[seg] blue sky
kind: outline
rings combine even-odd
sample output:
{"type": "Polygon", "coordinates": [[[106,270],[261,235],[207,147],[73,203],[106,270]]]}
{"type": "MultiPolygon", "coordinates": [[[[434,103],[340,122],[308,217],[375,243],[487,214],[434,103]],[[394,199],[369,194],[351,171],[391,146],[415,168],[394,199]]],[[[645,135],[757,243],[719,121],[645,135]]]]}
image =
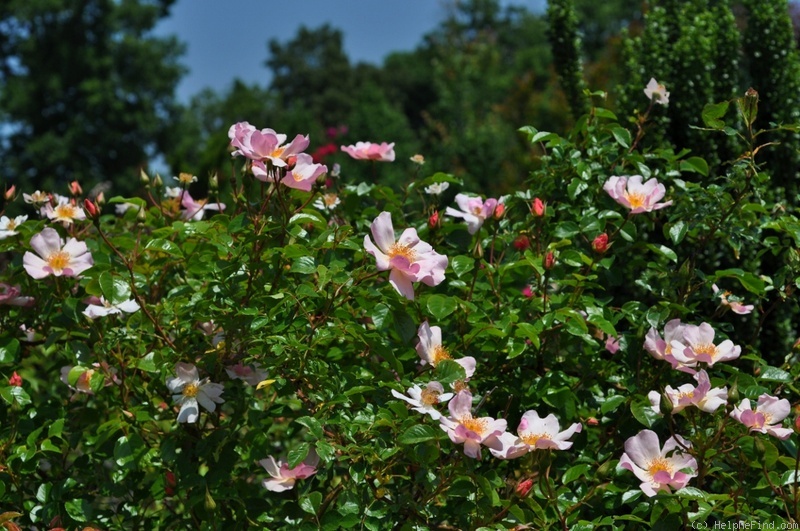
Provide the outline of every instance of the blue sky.
{"type": "MultiPolygon", "coordinates": [[[[227,89],[235,77],[249,83],[265,85],[269,82],[269,73],[263,62],[267,59],[267,42],[274,38],[284,42],[292,38],[301,25],[313,28],[328,23],[344,32],[344,44],[351,61],[380,64],[385,56],[394,51],[410,50],[420,43],[422,36],[436,27],[446,16],[446,1],[437,0],[178,0],[172,9],[171,16],[156,27],[156,34],[175,34],[188,46],[183,61],[189,70],[178,88],[178,99],[184,103],[206,86],[218,91],[227,89]]],[[[503,0],[502,5],[522,5],[533,11],[541,11],[547,0],[503,0]]]]}

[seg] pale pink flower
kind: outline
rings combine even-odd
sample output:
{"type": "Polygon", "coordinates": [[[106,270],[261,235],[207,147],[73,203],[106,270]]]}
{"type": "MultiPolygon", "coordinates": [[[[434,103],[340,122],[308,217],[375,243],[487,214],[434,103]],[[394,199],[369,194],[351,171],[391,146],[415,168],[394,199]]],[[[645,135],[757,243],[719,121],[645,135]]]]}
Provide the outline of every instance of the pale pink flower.
{"type": "Polygon", "coordinates": [[[48,193],[36,190],[33,194],[29,194],[23,193],[23,198],[26,204],[32,204],[36,206],[42,205],[50,201],[50,197],[48,193]]]}
{"type": "Polygon", "coordinates": [[[0,217],[0,240],[18,234],[17,228],[29,218],[26,214],[22,216],[17,216],[13,219],[6,216],[0,217]]]}
{"type": "Polygon", "coordinates": [[[214,412],[217,404],[225,402],[221,397],[223,386],[217,383],[210,383],[208,379],[200,380],[197,368],[191,364],[179,362],[174,366],[177,377],[168,379],[166,383],[169,390],[173,395],[173,402],[182,406],[177,418],[178,422],[187,422],[192,423],[196,422],[199,416],[198,403],[210,412],[214,412]]]}
{"type": "Polygon", "coordinates": [[[442,345],[442,337],[441,328],[437,326],[431,327],[427,321],[421,324],[418,330],[418,335],[419,341],[416,347],[417,352],[421,359],[421,365],[431,364],[434,367],[443,360],[450,360],[454,361],[463,367],[468,380],[474,374],[476,366],[476,361],[474,357],[467,356],[454,360],[450,354],[442,345]]]}
{"type": "Polygon", "coordinates": [[[604,190],[617,202],[630,210],[634,214],[661,209],[672,204],[671,200],[664,203],[658,203],[664,196],[666,192],[665,186],[653,178],[642,184],[642,175],[634,175],[629,177],[625,176],[611,176],[603,186],[604,190]]]}
{"type": "Polygon", "coordinates": [[[342,202],[336,193],[325,193],[314,201],[313,206],[321,210],[325,210],[330,211],[334,210],[342,202]]]}
{"type": "Polygon", "coordinates": [[[394,143],[388,144],[384,142],[380,144],[368,142],[358,142],[354,145],[346,146],[341,146],[341,150],[348,154],[353,158],[359,160],[391,161],[395,160],[394,143]]]}
{"type": "Polygon", "coordinates": [[[551,414],[544,418],[540,418],[538,413],[534,410],[528,410],[523,416],[517,430],[517,440],[513,441],[507,434],[499,438],[502,444],[502,450],[491,450],[492,454],[502,459],[512,459],[532,451],[541,449],[554,450],[567,450],[574,444],[569,440],[574,434],[582,431],[581,423],[575,423],[565,430],[561,432],[559,423],[555,415],[551,414]]]}
{"type": "Polygon", "coordinates": [[[436,286],[444,280],[444,272],[449,261],[446,256],[436,253],[429,244],[420,240],[415,229],[411,228],[404,230],[399,239],[395,240],[395,236],[390,212],[383,212],[371,223],[371,230],[375,243],[366,235],[364,241],[365,250],[376,258],[378,271],[383,271],[391,269],[389,280],[398,292],[409,300],[414,300],[414,292],[412,282],[421,282],[429,286],[436,286]]]}
{"type": "Polygon", "coordinates": [[[238,364],[227,366],[225,370],[228,375],[231,379],[240,379],[249,385],[256,386],[267,378],[268,373],[262,369],[259,363],[254,363],[252,366],[239,363],[238,364]]]}
{"type": "Polygon", "coordinates": [[[453,393],[444,393],[444,389],[441,383],[434,381],[430,381],[424,389],[416,384],[407,390],[408,396],[402,394],[394,390],[390,391],[394,397],[405,401],[414,406],[412,409],[417,412],[430,415],[433,420],[438,420],[443,416],[436,408],[437,404],[445,403],[453,397],[453,393]]]}
{"type": "Polygon", "coordinates": [[[275,167],[285,167],[289,157],[297,155],[306,149],[309,144],[308,136],[297,135],[290,144],[285,144],[287,138],[286,134],[279,134],[269,128],[258,130],[247,122],[240,122],[233,125],[229,128],[228,136],[231,140],[230,144],[236,149],[232,152],[233,156],[243,156],[257,163],[266,176],[266,169],[263,163],[268,161],[275,167]]]}
{"type": "Polygon", "coordinates": [[[743,305],[737,298],[731,299],[727,298],[732,294],[727,291],[720,291],[716,284],[712,284],[712,289],[715,295],[719,297],[722,305],[730,308],[735,313],[742,315],[748,314],[752,312],[754,308],[754,305],[743,305]]]}
{"type": "Polygon", "coordinates": [[[286,186],[308,192],[312,188],[318,177],[324,174],[328,171],[327,166],[320,164],[314,164],[311,156],[306,153],[297,154],[295,166],[286,175],[281,182],[286,186]]]}
{"type": "MultiPolygon", "coordinates": [[[[665,388],[664,394],[668,397],[672,405],[672,414],[678,413],[692,404],[705,412],[712,413],[725,404],[728,398],[727,387],[712,389],[709,377],[705,370],[701,370],[693,376],[698,383],[696,387],[691,384],[685,384],[675,389],[668,385],[665,388]]],[[[651,391],[648,396],[655,411],[660,412],[660,403],[661,395],[655,391],[651,391]]]]}
{"type": "Polygon", "coordinates": [[[663,105],[668,105],[670,93],[666,91],[665,85],[659,83],[655,78],[651,78],[648,84],[644,90],[645,95],[654,103],[657,103],[663,105]]]}
{"type": "Polygon", "coordinates": [[[27,307],[35,304],[35,298],[28,296],[24,296],[21,294],[21,290],[19,286],[12,286],[8,284],[0,282],[0,305],[7,305],[27,307]]]}
{"type": "Polygon", "coordinates": [[[78,241],[74,238],[70,238],[65,244],[55,229],[48,227],[32,237],[30,241],[31,246],[37,254],[27,251],[23,257],[23,265],[30,276],[36,279],[41,279],[50,275],[76,277],[93,265],[93,259],[85,243],[78,241]]]}
{"type": "Polygon", "coordinates": [[[678,489],[685,487],[691,478],[697,476],[697,462],[691,455],[683,453],[682,448],[688,448],[690,444],[678,435],[669,438],[661,449],[657,434],[650,430],[644,430],[635,436],[628,439],[625,443],[625,452],[620,459],[619,466],[633,472],[642,482],[640,487],[645,494],[650,497],[655,496],[658,491],[671,492],[671,488],[678,489]]]}
{"type": "Polygon", "coordinates": [[[55,195],[56,204],[53,206],[52,202],[48,202],[42,209],[41,213],[49,219],[53,221],[61,222],[65,227],[71,224],[76,220],[83,220],[87,218],[83,209],[73,203],[70,198],[65,196],[55,195]]]}
{"type": "Polygon", "coordinates": [[[616,336],[607,335],[605,345],[606,350],[612,354],[616,354],[620,348],[620,342],[619,338],[615,337],[616,336]]]}
{"type": "Polygon", "coordinates": [[[99,370],[104,377],[103,386],[106,387],[115,384],[119,385],[120,381],[117,375],[117,370],[109,366],[107,362],[101,362],[99,363],[93,363],[91,368],[80,368],[82,369],[74,383],[70,385],[69,378],[70,373],[74,367],[72,366],[65,366],[61,368],[60,375],[61,381],[74,391],[86,394],[94,394],[91,388],[91,379],[99,370]]]}
{"type": "Polygon", "coordinates": [[[502,442],[498,439],[506,430],[508,422],[504,419],[496,419],[489,417],[474,418],[471,413],[472,401],[472,394],[466,390],[462,390],[449,402],[450,417],[442,417],[440,426],[455,444],[464,444],[464,453],[469,457],[480,459],[480,446],[484,445],[498,451],[502,450],[502,442]]]}
{"type": "Polygon", "coordinates": [[[89,304],[83,313],[87,317],[90,319],[95,319],[99,317],[115,314],[126,313],[133,313],[139,310],[140,308],[139,304],[133,300],[124,301],[116,304],[112,304],[103,297],[101,296],[98,301],[98,304],[89,304]]]}
{"type": "Polygon", "coordinates": [[[683,332],[685,325],[681,323],[680,319],[673,319],[665,324],[664,331],[664,339],[660,336],[655,328],[651,328],[646,335],[644,347],[654,358],[668,362],[675,369],[692,374],[696,372],[694,369],[686,366],[678,361],[673,354],[673,349],[672,345],[674,341],[683,342],[683,332]]]}
{"type": "Polygon", "coordinates": [[[739,406],[735,406],[730,416],[748,427],[752,431],[769,434],[781,440],[786,440],[792,435],[792,430],[780,427],[782,421],[790,414],[791,408],[788,399],[780,399],[763,393],[759,398],[755,409],[751,409],[750,400],[745,398],[739,406]]]}
{"type": "Polygon", "coordinates": [[[181,204],[184,210],[180,211],[182,219],[198,221],[203,220],[206,210],[220,211],[225,210],[226,205],[218,202],[211,203],[206,199],[194,200],[187,190],[182,192],[181,204]]]}
{"type": "Polygon", "coordinates": [[[259,464],[264,467],[271,477],[270,479],[266,479],[261,483],[267,490],[275,492],[282,492],[292,489],[298,479],[305,479],[316,474],[319,457],[312,449],[305,460],[294,468],[290,469],[287,463],[282,460],[276,461],[271,455],[266,459],[260,460],[259,464]]]}
{"type": "Polygon", "coordinates": [[[715,331],[707,322],[698,326],[692,325],[685,325],[683,329],[683,339],[672,340],[672,354],[679,363],[692,368],[699,363],[707,363],[709,367],[718,362],[730,361],[739,357],[741,352],[741,347],[733,344],[732,340],[726,340],[718,345],[714,345],[715,331]]]}
{"type": "Polygon", "coordinates": [[[434,183],[424,188],[425,193],[429,195],[439,195],[449,188],[450,183],[445,181],[444,182],[434,183]]]}
{"type": "Polygon", "coordinates": [[[466,221],[469,234],[475,234],[480,228],[486,219],[492,216],[498,204],[496,199],[490,198],[485,201],[479,197],[471,197],[464,194],[457,194],[455,200],[460,209],[460,211],[448,206],[445,212],[449,216],[462,218],[466,221]]]}

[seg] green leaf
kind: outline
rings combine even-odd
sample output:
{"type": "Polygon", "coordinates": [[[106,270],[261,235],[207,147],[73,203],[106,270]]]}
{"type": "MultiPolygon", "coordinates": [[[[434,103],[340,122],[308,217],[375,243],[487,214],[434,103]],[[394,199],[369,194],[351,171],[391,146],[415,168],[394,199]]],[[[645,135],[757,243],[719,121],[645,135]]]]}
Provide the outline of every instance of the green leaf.
{"type": "Polygon", "coordinates": [[[708,127],[714,129],[721,129],[726,125],[721,119],[726,113],[730,103],[726,101],[715,104],[713,103],[706,104],[703,109],[701,114],[704,124],[708,127]]]}
{"type": "Polygon", "coordinates": [[[427,301],[427,307],[429,312],[437,319],[442,319],[454,312],[457,307],[457,301],[452,297],[447,297],[442,295],[434,294],[429,297],[427,301]]]}
{"type": "Polygon", "coordinates": [[[314,437],[321,440],[324,436],[322,425],[320,423],[317,419],[309,416],[305,416],[297,419],[294,421],[306,427],[314,437]]]}
{"type": "Polygon", "coordinates": [[[287,454],[287,464],[290,469],[296,467],[307,457],[310,450],[310,447],[308,443],[303,442],[298,444],[289,450],[287,454]]]}
{"type": "Polygon", "coordinates": [[[0,363],[4,363],[11,364],[15,363],[17,354],[19,353],[20,348],[20,344],[17,339],[8,337],[0,339],[0,363]]]}
{"type": "Polygon", "coordinates": [[[738,279],[744,288],[754,294],[761,295],[765,292],[766,286],[765,281],[752,273],[736,268],[721,270],[716,272],[715,279],[723,277],[732,277],[738,279]]]}
{"type": "Polygon", "coordinates": [[[626,129],[618,125],[611,126],[611,132],[615,139],[622,147],[626,148],[630,148],[632,142],[631,133],[626,129]]]}
{"type": "Polygon", "coordinates": [[[652,427],[661,416],[653,410],[651,404],[647,401],[636,400],[630,405],[631,412],[635,419],[648,428],[652,427]]]}
{"type": "Polygon", "coordinates": [[[647,244],[647,248],[656,253],[664,256],[673,262],[677,262],[677,254],[671,249],[663,245],[657,244],[647,244]]]}
{"type": "Polygon", "coordinates": [[[688,230],[688,224],[683,221],[678,221],[668,227],[668,235],[673,244],[676,245],[682,241],[686,235],[688,230]]]}
{"type": "Polygon", "coordinates": [[[419,424],[411,427],[398,437],[397,441],[401,444],[410,445],[436,439],[440,433],[427,425],[419,424]]]}
{"type": "Polygon", "coordinates": [[[119,277],[115,277],[109,272],[102,272],[98,280],[101,290],[107,302],[113,305],[121,303],[130,299],[131,295],[131,291],[129,283],[119,277]]]}
{"type": "Polygon", "coordinates": [[[627,400],[627,397],[620,395],[615,395],[610,397],[602,404],[601,409],[601,413],[606,414],[617,409],[619,406],[627,400]]]}
{"type": "Polygon", "coordinates": [[[766,381],[770,381],[786,383],[791,382],[792,379],[790,373],[776,367],[768,366],[763,368],[760,375],[759,379],[766,381]]]}
{"type": "Polygon", "coordinates": [[[176,258],[183,258],[183,253],[180,247],[173,242],[169,240],[161,238],[156,238],[149,241],[145,246],[145,250],[162,252],[176,258]]]}
{"type": "Polygon", "coordinates": [[[294,260],[290,270],[291,272],[296,273],[308,275],[315,273],[316,269],[316,265],[314,257],[310,256],[301,256],[294,260]]]}
{"type": "Polygon", "coordinates": [[[92,517],[92,511],[90,503],[88,501],[81,499],[74,499],[65,503],[64,506],[67,513],[73,520],[80,522],[88,522],[92,517]]]}
{"type": "Polygon", "coordinates": [[[460,255],[455,257],[451,260],[450,264],[457,277],[459,278],[473,269],[475,264],[475,259],[467,256],[460,255]]]}
{"type": "Polygon", "coordinates": [[[316,491],[311,491],[308,495],[301,497],[299,504],[302,510],[310,514],[317,514],[321,505],[323,497],[321,493],[316,491]]]}
{"type": "Polygon", "coordinates": [[[587,464],[578,464],[570,468],[563,474],[562,479],[563,484],[565,485],[577,479],[582,476],[588,476],[591,469],[591,466],[587,464]]]}
{"type": "Polygon", "coordinates": [[[8,404],[15,402],[22,406],[30,404],[31,400],[29,395],[22,387],[12,386],[0,387],[0,395],[8,404]]]}
{"type": "Polygon", "coordinates": [[[691,157],[687,159],[680,162],[680,172],[693,172],[698,173],[704,176],[708,176],[709,167],[706,161],[700,157],[691,157]]]}
{"type": "Polygon", "coordinates": [[[436,365],[435,372],[437,381],[445,385],[449,384],[458,380],[463,380],[467,377],[464,368],[459,364],[452,360],[443,360],[436,365]]]}

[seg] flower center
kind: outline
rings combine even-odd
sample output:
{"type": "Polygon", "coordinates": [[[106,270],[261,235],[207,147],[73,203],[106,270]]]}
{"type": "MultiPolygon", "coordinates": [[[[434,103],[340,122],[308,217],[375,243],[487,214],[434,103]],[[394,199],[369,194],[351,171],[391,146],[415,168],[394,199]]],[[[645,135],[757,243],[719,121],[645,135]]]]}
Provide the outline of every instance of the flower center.
{"type": "Polygon", "coordinates": [[[391,260],[392,259],[399,256],[404,258],[410,262],[414,262],[416,257],[416,253],[413,249],[408,246],[399,243],[395,243],[391,245],[388,254],[391,260]]]}
{"type": "Polygon", "coordinates": [[[439,403],[439,397],[440,393],[434,390],[425,388],[421,393],[421,402],[427,406],[431,406],[435,405],[439,403]]]}
{"type": "Polygon", "coordinates": [[[471,414],[470,416],[460,419],[461,424],[467,429],[477,434],[482,436],[486,429],[488,424],[487,420],[483,419],[476,419],[471,417],[471,414]]]}
{"type": "Polygon", "coordinates": [[[659,472],[665,471],[672,475],[672,468],[666,459],[662,458],[657,458],[650,462],[648,469],[648,473],[652,476],[659,472]]]}
{"type": "Polygon", "coordinates": [[[276,158],[281,158],[281,157],[284,152],[286,148],[285,146],[281,146],[274,149],[269,156],[269,157],[276,158]]]}
{"type": "Polygon", "coordinates": [[[547,433],[539,433],[537,434],[527,434],[520,436],[520,439],[528,445],[534,447],[538,441],[538,440],[543,439],[548,440],[552,440],[551,436],[547,433]]]}
{"type": "Polygon", "coordinates": [[[432,358],[431,364],[435,367],[440,361],[445,360],[451,360],[452,358],[447,350],[441,345],[434,346],[431,358],[432,358]]]}
{"type": "Polygon", "coordinates": [[[178,177],[178,180],[181,184],[188,185],[192,183],[197,181],[197,177],[190,174],[189,173],[181,172],[178,177]]]}
{"type": "Polygon", "coordinates": [[[5,230],[9,231],[13,231],[17,226],[16,220],[12,219],[10,219],[9,222],[8,222],[5,230]]]}
{"type": "Polygon", "coordinates": [[[47,263],[50,268],[55,272],[59,272],[68,267],[70,260],[70,254],[64,251],[57,251],[50,254],[47,258],[47,263]]]}
{"type": "Polygon", "coordinates": [[[704,344],[693,345],[692,350],[699,356],[704,354],[709,356],[713,359],[717,353],[717,348],[715,345],[708,343],[702,343],[704,344]]]}
{"type": "Polygon", "coordinates": [[[182,394],[186,397],[192,398],[196,397],[199,391],[200,387],[197,383],[188,383],[183,389],[182,394]]]}
{"type": "Polygon", "coordinates": [[[645,196],[640,193],[633,193],[625,192],[624,195],[627,200],[631,206],[632,209],[638,208],[642,207],[645,203],[645,196]]]}
{"type": "Polygon", "coordinates": [[[62,204],[57,206],[54,210],[54,212],[59,219],[73,219],[76,214],[76,208],[70,204],[62,204]]]}
{"type": "Polygon", "coordinates": [[[338,203],[338,198],[336,194],[324,194],[322,199],[323,199],[324,204],[329,207],[336,206],[338,203]]]}
{"type": "Polygon", "coordinates": [[[453,390],[457,393],[463,390],[469,390],[469,388],[466,382],[462,380],[457,380],[451,385],[453,386],[453,390]]]}

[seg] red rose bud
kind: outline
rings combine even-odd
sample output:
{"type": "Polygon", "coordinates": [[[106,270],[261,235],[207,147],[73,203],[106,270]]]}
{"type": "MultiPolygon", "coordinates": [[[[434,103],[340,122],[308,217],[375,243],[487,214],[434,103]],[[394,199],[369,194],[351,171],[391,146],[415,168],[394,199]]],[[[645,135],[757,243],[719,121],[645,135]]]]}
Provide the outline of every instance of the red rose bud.
{"type": "Polygon", "coordinates": [[[527,479],[518,483],[515,489],[516,493],[519,497],[524,497],[528,495],[533,486],[533,479],[527,479]]]}
{"type": "Polygon", "coordinates": [[[434,211],[432,215],[429,217],[428,224],[431,229],[436,228],[439,224],[439,215],[438,211],[434,211]]]}
{"type": "Polygon", "coordinates": [[[498,203],[500,204],[497,204],[494,211],[494,215],[495,219],[500,219],[504,216],[505,210],[505,205],[502,203],[498,203]]]}
{"type": "Polygon", "coordinates": [[[591,417],[586,420],[586,423],[591,426],[596,426],[600,423],[599,422],[595,417],[591,417]]]}
{"type": "Polygon", "coordinates": [[[287,169],[291,169],[296,165],[297,157],[293,155],[289,156],[286,162],[287,162],[287,169]]]}
{"type": "Polygon", "coordinates": [[[546,270],[551,270],[554,266],[556,261],[554,253],[551,251],[545,255],[543,263],[546,270]]]}
{"type": "Polygon", "coordinates": [[[84,199],[84,207],[89,216],[90,217],[95,219],[98,218],[100,214],[99,209],[96,204],[89,199],[84,199]]]}
{"type": "Polygon", "coordinates": [[[521,294],[525,297],[528,298],[532,298],[534,294],[530,285],[528,285],[521,290],[521,294]]]}
{"type": "Polygon", "coordinates": [[[522,252],[526,251],[530,246],[530,241],[528,237],[524,235],[520,235],[514,240],[513,245],[516,249],[522,252]]]}
{"type": "Polygon", "coordinates": [[[175,475],[170,471],[165,472],[165,494],[169,496],[174,496],[174,488],[176,487],[177,483],[175,475]]]}
{"type": "Polygon", "coordinates": [[[794,424],[795,428],[796,432],[800,432],[800,416],[796,417],[794,424]]]}
{"type": "Polygon", "coordinates": [[[597,252],[601,254],[606,252],[608,248],[608,236],[606,233],[602,233],[595,238],[592,242],[592,248],[597,252]]]}
{"type": "Polygon", "coordinates": [[[531,206],[531,210],[532,214],[538,217],[543,217],[546,211],[546,207],[542,200],[537,197],[534,200],[531,206]]]}
{"type": "Polygon", "coordinates": [[[16,194],[16,190],[15,185],[12,185],[11,187],[7,189],[4,195],[5,200],[10,201],[14,199],[16,194]]]}
{"type": "Polygon", "coordinates": [[[75,196],[81,195],[82,193],[82,189],[80,185],[77,180],[70,183],[69,186],[70,193],[75,196]]]}
{"type": "Polygon", "coordinates": [[[17,387],[21,387],[23,381],[20,375],[15,371],[14,371],[12,375],[9,379],[9,385],[17,387]]]}

